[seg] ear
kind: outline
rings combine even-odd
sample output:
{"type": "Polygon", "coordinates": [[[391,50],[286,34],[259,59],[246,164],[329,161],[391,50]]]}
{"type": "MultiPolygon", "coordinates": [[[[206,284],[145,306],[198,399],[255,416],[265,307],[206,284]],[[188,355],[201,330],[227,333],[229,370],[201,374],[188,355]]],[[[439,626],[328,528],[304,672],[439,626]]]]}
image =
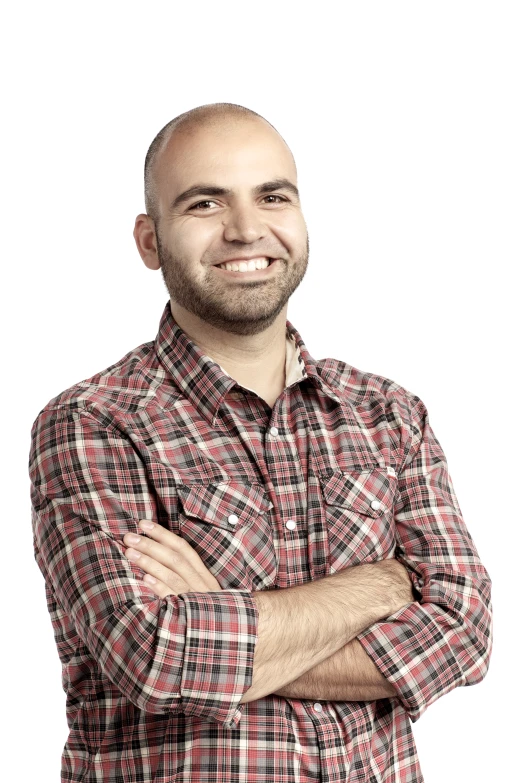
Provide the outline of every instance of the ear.
{"type": "Polygon", "coordinates": [[[136,218],[133,234],[138,250],[143,261],[149,269],[156,270],[161,267],[157,251],[157,242],[155,226],[151,217],[146,214],[139,214],[136,218]]]}

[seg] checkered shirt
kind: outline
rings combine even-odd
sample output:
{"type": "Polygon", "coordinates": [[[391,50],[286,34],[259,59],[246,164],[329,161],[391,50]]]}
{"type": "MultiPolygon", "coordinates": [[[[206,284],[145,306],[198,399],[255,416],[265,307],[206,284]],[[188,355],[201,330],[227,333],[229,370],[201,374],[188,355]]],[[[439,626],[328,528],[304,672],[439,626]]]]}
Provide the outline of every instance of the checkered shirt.
{"type": "Polygon", "coordinates": [[[62,756],[62,782],[147,783],[300,783],[308,781],[364,783],[419,783],[423,780],[411,726],[436,699],[455,688],[480,682],[488,670],[492,641],[491,581],[462,517],[444,455],[420,398],[391,380],[331,358],[316,361],[310,356],[298,331],[287,321],[286,387],[273,406],[237,382],[190,340],[173,318],[167,302],[156,339],[139,346],[110,367],[60,393],[41,410],[32,426],[29,464],[35,556],[44,578],[47,600],[62,666],[69,734],[62,756]],[[398,696],[365,701],[330,701],[269,695],[246,704],[239,702],[251,685],[259,616],[252,591],[284,588],[317,580],[351,566],[395,557],[408,569],[416,601],[366,629],[356,637],[379,670],[394,686],[398,696]],[[138,520],[152,518],[188,541],[220,583],[221,591],[185,593],[160,600],[142,580],[143,572],[125,557],[124,534],[139,531],[138,520]]]}

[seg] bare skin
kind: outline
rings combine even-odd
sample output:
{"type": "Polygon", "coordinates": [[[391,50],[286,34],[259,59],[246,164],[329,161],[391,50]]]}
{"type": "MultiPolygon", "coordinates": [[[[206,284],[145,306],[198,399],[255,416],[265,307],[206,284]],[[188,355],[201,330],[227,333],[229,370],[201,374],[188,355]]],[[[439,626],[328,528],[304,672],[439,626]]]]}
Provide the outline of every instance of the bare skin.
{"type": "Polygon", "coordinates": [[[171,313],[188,337],[240,384],[255,391],[272,407],[284,387],[285,338],[288,300],[303,278],[308,264],[308,236],[297,190],[297,173],[291,152],[279,135],[267,122],[257,118],[229,119],[216,126],[198,125],[190,130],[176,131],[156,162],[157,197],[159,213],[157,226],[149,215],[141,214],[136,218],[134,237],[145,266],[153,270],[161,269],[170,297],[171,313]],[[268,269],[245,273],[224,271],[216,266],[221,262],[249,258],[269,258],[274,261],[268,269]],[[203,184],[195,195],[176,203],[183,192],[203,184]],[[221,195],[214,195],[211,187],[222,189],[221,195]]]}
{"type": "MultiPolygon", "coordinates": [[[[374,622],[387,616],[414,600],[410,581],[406,569],[395,559],[354,567],[314,582],[278,591],[261,591],[251,593],[259,611],[258,636],[254,658],[254,673],[251,688],[243,695],[242,704],[272,693],[286,697],[333,700],[371,700],[394,696],[395,690],[379,671],[355,636],[374,622]]],[[[222,590],[221,586],[192,547],[183,538],[148,520],[141,520],[139,526],[145,535],[125,534],[124,541],[127,545],[126,556],[145,573],[144,582],[157,596],[178,595],[189,591],[208,592],[222,590]]]]}

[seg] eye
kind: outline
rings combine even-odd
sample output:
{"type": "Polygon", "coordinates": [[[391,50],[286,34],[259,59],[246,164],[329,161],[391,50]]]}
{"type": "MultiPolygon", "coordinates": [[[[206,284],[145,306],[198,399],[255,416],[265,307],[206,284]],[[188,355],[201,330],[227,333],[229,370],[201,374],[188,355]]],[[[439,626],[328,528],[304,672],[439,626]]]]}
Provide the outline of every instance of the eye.
{"type": "Polygon", "coordinates": [[[270,194],[266,196],[265,195],[265,199],[276,199],[279,201],[272,201],[268,203],[276,204],[288,201],[288,199],[280,195],[276,194],[270,194]]]}
{"type": "Polygon", "coordinates": [[[204,211],[208,210],[208,205],[217,203],[211,200],[205,200],[195,204],[188,208],[191,210],[204,211]]]}

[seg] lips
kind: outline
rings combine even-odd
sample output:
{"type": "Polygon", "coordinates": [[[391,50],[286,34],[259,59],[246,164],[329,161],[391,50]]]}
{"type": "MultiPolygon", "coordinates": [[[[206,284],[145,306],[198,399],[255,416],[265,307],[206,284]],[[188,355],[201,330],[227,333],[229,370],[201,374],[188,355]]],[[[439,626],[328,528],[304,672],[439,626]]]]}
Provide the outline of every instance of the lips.
{"type": "Polygon", "coordinates": [[[269,261],[267,257],[262,258],[258,258],[257,262],[253,257],[249,261],[243,260],[236,262],[224,262],[220,265],[214,265],[214,267],[219,274],[223,274],[229,277],[233,280],[240,279],[254,280],[261,279],[266,275],[267,278],[273,274],[271,271],[273,265],[277,268],[280,259],[272,259],[269,261]]]}
{"type": "Polygon", "coordinates": [[[256,256],[252,257],[240,257],[228,259],[220,260],[212,265],[218,266],[222,264],[229,263],[237,263],[244,262],[248,263],[249,260],[268,259],[269,265],[276,259],[268,256],[256,256]]]}

